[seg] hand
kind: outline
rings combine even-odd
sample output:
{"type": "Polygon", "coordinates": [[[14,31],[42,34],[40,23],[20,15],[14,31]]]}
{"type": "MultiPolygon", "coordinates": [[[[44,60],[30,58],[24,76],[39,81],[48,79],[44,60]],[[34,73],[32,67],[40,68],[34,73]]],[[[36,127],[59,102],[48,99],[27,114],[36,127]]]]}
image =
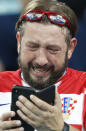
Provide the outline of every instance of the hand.
{"type": "Polygon", "coordinates": [[[21,126],[21,122],[18,120],[11,120],[11,118],[15,116],[15,112],[12,111],[8,113],[4,113],[0,118],[0,131],[5,131],[3,130],[8,131],[22,131],[25,130],[21,127],[17,127],[20,126],[21,126]],[[14,127],[16,127],[16,129],[11,129],[14,127]]]}
{"type": "Polygon", "coordinates": [[[33,95],[30,96],[31,101],[30,101],[23,96],[21,96],[19,97],[19,101],[16,102],[17,107],[18,105],[19,110],[17,112],[20,117],[27,123],[31,125],[39,131],[62,131],[62,130],[64,127],[64,122],[62,114],[61,104],[61,100],[60,99],[59,94],[56,93],[55,102],[54,106],[50,105],[47,103],[41,100],[35,96],[33,95]]]}

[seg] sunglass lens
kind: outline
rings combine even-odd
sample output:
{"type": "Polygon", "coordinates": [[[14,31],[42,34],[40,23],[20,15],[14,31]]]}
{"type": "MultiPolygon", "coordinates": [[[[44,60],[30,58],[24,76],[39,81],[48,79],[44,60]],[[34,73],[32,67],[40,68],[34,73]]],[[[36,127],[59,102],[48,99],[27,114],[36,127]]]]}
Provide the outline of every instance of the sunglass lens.
{"type": "Polygon", "coordinates": [[[30,14],[29,12],[26,16],[26,18],[30,20],[34,20],[38,19],[43,15],[39,13],[40,14],[32,12],[30,14]]]}
{"type": "Polygon", "coordinates": [[[51,21],[55,23],[64,25],[66,22],[66,21],[62,16],[58,15],[52,16],[54,15],[50,15],[50,17],[51,21]]]}

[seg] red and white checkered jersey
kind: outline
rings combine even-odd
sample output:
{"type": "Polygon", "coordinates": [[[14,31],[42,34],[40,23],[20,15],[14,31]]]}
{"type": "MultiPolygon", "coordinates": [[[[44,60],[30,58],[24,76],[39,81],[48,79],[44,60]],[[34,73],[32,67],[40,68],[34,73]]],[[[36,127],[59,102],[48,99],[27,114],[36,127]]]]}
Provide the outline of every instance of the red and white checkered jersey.
{"type": "MultiPolygon", "coordinates": [[[[59,81],[61,82],[59,86],[58,85],[57,90],[59,93],[61,98],[62,106],[62,112],[64,120],[64,121],[73,126],[81,130],[82,131],[82,127],[86,131],[86,73],[81,71],[77,71],[73,69],[67,68],[67,72],[65,74],[59,81]]],[[[20,69],[16,71],[9,71],[0,73],[0,115],[5,112],[6,112],[10,111],[11,97],[11,92],[14,85],[22,85],[21,75],[21,71],[20,69]]],[[[58,84],[58,81],[57,82],[58,84]]]]}

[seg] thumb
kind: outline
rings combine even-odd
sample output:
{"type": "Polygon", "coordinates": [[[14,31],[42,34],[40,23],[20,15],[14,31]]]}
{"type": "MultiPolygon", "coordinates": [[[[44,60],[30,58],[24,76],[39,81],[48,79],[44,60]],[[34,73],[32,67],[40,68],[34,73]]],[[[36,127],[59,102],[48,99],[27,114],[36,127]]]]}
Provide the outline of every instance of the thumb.
{"type": "Polygon", "coordinates": [[[12,111],[7,113],[2,114],[2,116],[0,118],[1,122],[2,121],[10,120],[8,119],[12,117],[15,116],[15,112],[12,111]]]}
{"type": "Polygon", "coordinates": [[[55,99],[54,103],[56,104],[53,105],[57,106],[60,110],[62,109],[62,105],[60,95],[58,92],[58,90],[56,86],[55,93],[55,99]]]}

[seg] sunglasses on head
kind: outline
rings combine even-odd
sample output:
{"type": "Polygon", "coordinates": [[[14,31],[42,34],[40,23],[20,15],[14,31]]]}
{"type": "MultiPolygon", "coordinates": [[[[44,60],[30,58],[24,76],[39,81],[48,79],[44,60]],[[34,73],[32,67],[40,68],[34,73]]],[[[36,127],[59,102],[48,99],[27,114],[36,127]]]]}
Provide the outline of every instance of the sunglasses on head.
{"type": "Polygon", "coordinates": [[[24,14],[23,19],[27,20],[28,21],[34,21],[41,20],[44,15],[47,15],[49,20],[51,21],[49,22],[51,22],[62,27],[62,26],[67,25],[67,26],[70,30],[71,33],[72,31],[72,30],[71,26],[69,22],[66,18],[66,17],[58,13],[54,12],[43,11],[34,9],[28,12],[29,13],[24,14]]]}

